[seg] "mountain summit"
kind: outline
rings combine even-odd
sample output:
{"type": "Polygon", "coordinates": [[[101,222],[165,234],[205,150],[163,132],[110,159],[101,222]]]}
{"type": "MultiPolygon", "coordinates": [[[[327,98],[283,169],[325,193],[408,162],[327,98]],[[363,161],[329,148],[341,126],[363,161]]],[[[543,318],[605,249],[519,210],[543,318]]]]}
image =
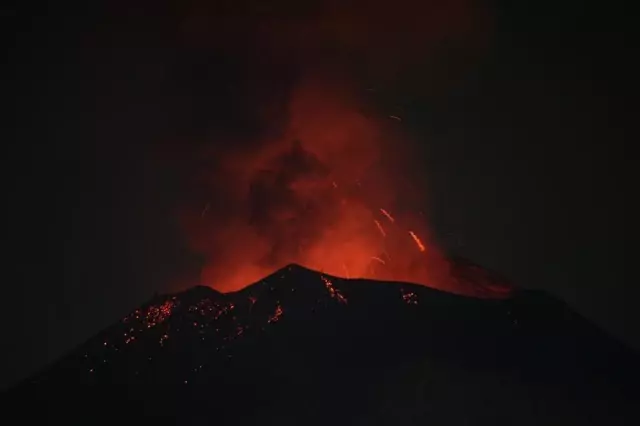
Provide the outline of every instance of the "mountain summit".
{"type": "Polygon", "coordinates": [[[177,294],[157,296],[40,373],[8,392],[6,396],[37,404],[37,410],[21,411],[20,417],[90,423],[125,422],[175,424],[413,424],[557,424],[625,424],[629,421],[637,377],[637,356],[546,293],[533,291],[503,290],[509,287],[479,266],[457,258],[451,262],[459,280],[479,286],[497,297],[474,298],[447,293],[416,284],[338,278],[292,264],[237,292],[221,293],[201,285],[177,294]]]}

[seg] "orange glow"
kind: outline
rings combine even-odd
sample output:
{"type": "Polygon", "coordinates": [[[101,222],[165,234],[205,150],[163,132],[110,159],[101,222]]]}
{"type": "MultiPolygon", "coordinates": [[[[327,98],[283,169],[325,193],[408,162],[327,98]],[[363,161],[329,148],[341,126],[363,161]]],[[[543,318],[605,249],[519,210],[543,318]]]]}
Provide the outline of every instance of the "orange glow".
{"type": "Polygon", "coordinates": [[[198,170],[198,184],[209,190],[193,207],[182,212],[182,225],[192,248],[205,255],[206,260],[201,277],[202,283],[223,291],[233,291],[258,281],[275,270],[292,262],[335,276],[414,282],[446,289],[454,283],[448,277],[448,266],[435,246],[429,242],[427,225],[415,209],[383,208],[378,206],[396,206],[420,198],[396,170],[406,170],[408,165],[400,143],[406,136],[386,119],[361,113],[362,105],[346,86],[333,81],[312,79],[297,86],[289,101],[289,122],[278,138],[255,142],[250,148],[237,148],[215,153],[216,169],[198,170]],[[216,196],[224,202],[211,202],[204,216],[202,208],[216,196]],[[419,249],[405,237],[410,231],[419,249]],[[387,229],[381,224],[382,217],[388,222],[387,229]],[[415,231],[405,228],[409,224],[415,231]]]}
{"type": "Polygon", "coordinates": [[[244,16],[225,17],[225,22],[206,22],[207,13],[195,10],[183,29],[186,43],[225,45],[238,41],[233,51],[261,52],[249,72],[257,83],[237,96],[250,123],[254,121],[258,130],[249,136],[222,136],[208,147],[203,140],[184,169],[193,173],[190,189],[195,193],[179,208],[180,224],[190,249],[202,256],[201,283],[223,292],[235,291],[258,281],[291,262],[335,276],[413,282],[450,291],[464,292],[450,276],[449,265],[433,242],[427,222],[415,212],[425,208],[424,184],[408,182],[413,171],[422,174],[423,165],[409,150],[404,125],[411,119],[398,111],[385,110],[369,98],[381,85],[404,82],[400,70],[410,70],[432,53],[437,56],[444,40],[453,41],[471,57],[484,48],[487,17],[468,0],[456,0],[442,3],[406,1],[401,7],[390,8],[386,2],[318,2],[307,17],[280,19],[278,13],[254,28],[244,16]],[[271,97],[271,76],[279,76],[292,70],[297,77],[271,97]],[[373,82],[375,89],[366,92],[373,82]],[[414,241],[406,238],[409,231],[414,241]]]}

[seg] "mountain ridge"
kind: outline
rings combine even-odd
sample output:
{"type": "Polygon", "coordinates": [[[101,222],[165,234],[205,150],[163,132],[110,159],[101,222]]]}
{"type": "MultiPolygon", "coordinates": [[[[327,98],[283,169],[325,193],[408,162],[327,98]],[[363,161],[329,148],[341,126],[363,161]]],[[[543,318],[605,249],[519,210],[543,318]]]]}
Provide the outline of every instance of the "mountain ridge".
{"type": "MultiPolygon", "coordinates": [[[[233,407],[243,411],[269,412],[276,417],[283,415],[282,410],[293,410],[290,417],[314,425],[303,409],[282,406],[284,399],[313,406],[335,399],[332,394],[353,402],[353,410],[368,410],[370,389],[379,389],[384,377],[406,367],[411,370],[420,365],[442,365],[454,377],[480,377],[497,387],[494,378],[502,378],[520,389],[563,389],[578,400],[587,400],[626,401],[636,392],[638,356],[572,311],[566,304],[541,291],[515,290],[507,298],[485,299],[458,295],[415,284],[338,278],[292,264],[237,292],[222,293],[202,285],[181,292],[157,296],[9,392],[14,396],[30,396],[57,389],[54,400],[71,391],[66,403],[44,403],[54,419],[73,417],[68,400],[82,401],[83,411],[115,406],[113,411],[132,410],[139,420],[165,412],[167,425],[180,418],[187,424],[202,422],[240,423],[233,407]],[[207,417],[211,406],[218,414],[212,419],[207,417]],[[94,396],[96,391],[110,394],[108,398],[94,396]],[[605,388],[608,399],[600,395],[605,388]]],[[[328,421],[322,412],[315,415],[328,421]]]]}

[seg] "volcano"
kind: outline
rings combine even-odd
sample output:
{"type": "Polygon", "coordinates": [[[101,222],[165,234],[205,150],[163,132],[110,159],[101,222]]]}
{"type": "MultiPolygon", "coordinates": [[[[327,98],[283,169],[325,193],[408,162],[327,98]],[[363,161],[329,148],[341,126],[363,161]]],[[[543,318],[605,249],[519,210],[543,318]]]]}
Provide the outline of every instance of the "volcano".
{"type": "Polygon", "coordinates": [[[452,273],[459,282],[478,286],[485,297],[461,296],[416,284],[340,278],[292,264],[239,291],[225,294],[201,285],[180,293],[156,296],[49,367],[5,393],[4,401],[12,401],[21,419],[97,424],[292,424],[466,424],[631,424],[637,395],[638,356],[545,292],[510,289],[494,274],[464,259],[451,259],[452,273]]]}

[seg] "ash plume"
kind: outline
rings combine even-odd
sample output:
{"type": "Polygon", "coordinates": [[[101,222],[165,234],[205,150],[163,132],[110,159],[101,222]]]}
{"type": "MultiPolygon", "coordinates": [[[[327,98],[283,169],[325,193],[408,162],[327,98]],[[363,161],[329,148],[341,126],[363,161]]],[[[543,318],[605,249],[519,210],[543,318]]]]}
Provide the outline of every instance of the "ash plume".
{"type": "Polygon", "coordinates": [[[183,24],[183,41],[219,51],[243,51],[249,68],[242,113],[255,118],[258,130],[250,136],[227,134],[224,139],[200,145],[189,169],[189,184],[198,188],[198,195],[179,208],[183,233],[191,249],[205,258],[200,281],[222,291],[236,290],[291,262],[339,276],[412,281],[435,286],[448,286],[447,265],[432,242],[426,220],[416,207],[427,193],[408,178],[420,165],[412,162],[409,138],[402,130],[402,118],[385,111],[365,96],[369,81],[389,86],[400,85],[406,72],[414,72],[425,57],[437,55],[439,44],[451,39],[471,53],[477,50],[486,32],[486,20],[470,0],[450,2],[401,3],[387,4],[321,2],[294,9],[282,2],[261,6],[244,3],[225,10],[198,3],[189,10],[183,24]],[[275,89],[267,76],[290,75],[286,83],[275,89]]]}

